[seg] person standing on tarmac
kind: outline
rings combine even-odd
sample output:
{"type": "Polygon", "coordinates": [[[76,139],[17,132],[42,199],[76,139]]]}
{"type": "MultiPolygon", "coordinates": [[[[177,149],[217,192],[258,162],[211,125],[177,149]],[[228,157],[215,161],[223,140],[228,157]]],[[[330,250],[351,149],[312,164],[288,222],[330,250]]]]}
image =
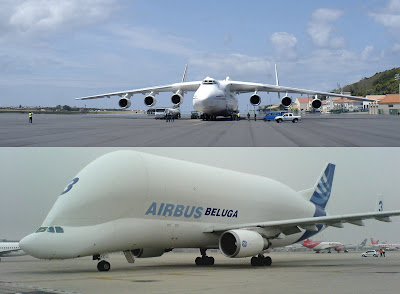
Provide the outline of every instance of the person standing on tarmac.
{"type": "Polygon", "coordinates": [[[249,111],[247,115],[248,121],[250,121],[250,115],[249,111]]]}
{"type": "Polygon", "coordinates": [[[33,117],[33,113],[31,112],[29,112],[29,123],[34,123],[32,121],[33,117]]]}
{"type": "Polygon", "coordinates": [[[257,120],[257,116],[255,112],[254,114],[254,120],[256,121],[257,120]]]}
{"type": "Polygon", "coordinates": [[[240,119],[240,112],[238,112],[237,117],[238,122],[240,119]]]}
{"type": "Polygon", "coordinates": [[[382,249],[383,257],[385,257],[385,249],[382,249]]]}

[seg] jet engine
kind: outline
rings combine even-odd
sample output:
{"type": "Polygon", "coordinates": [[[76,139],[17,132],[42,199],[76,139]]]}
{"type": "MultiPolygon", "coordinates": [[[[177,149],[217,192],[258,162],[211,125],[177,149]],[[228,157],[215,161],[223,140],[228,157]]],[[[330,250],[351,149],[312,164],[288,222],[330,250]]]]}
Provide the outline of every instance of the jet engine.
{"type": "Polygon", "coordinates": [[[286,107],[289,107],[292,103],[292,99],[288,96],[287,95],[285,96],[281,99],[281,104],[286,107]]]}
{"type": "Polygon", "coordinates": [[[151,107],[155,105],[157,101],[156,100],[154,96],[150,95],[149,95],[144,98],[144,102],[146,106],[151,107]]]}
{"type": "Polygon", "coordinates": [[[131,251],[134,257],[137,258],[145,258],[154,257],[158,257],[164,254],[167,251],[163,248],[139,248],[141,249],[136,249],[131,251]]]}
{"type": "Polygon", "coordinates": [[[322,102],[321,100],[316,98],[317,99],[314,99],[311,103],[311,104],[314,109],[318,109],[322,106],[322,102]]]}
{"type": "Polygon", "coordinates": [[[127,98],[123,97],[125,98],[121,98],[118,103],[120,108],[121,108],[125,109],[130,107],[131,106],[131,102],[129,98],[127,98]]]}
{"type": "Polygon", "coordinates": [[[226,257],[235,258],[244,257],[248,257],[256,255],[260,253],[265,249],[269,247],[269,243],[267,239],[263,238],[258,232],[242,229],[236,230],[231,230],[224,232],[221,236],[219,240],[219,247],[221,251],[226,257]]]}
{"type": "Polygon", "coordinates": [[[172,94],[171,101],[174,105],[174,106],[178,107],[179,106],[183,103],[183,99],[184,99],[183,95],[178,93],[175,93],[173,96],[172,94]]]}
{"type": "Polygon", "coordinates": [[[255,94],[253,94],[250,98],[250,102],[253,106],[257,106],[260,105],[261,101],[261,99],[259,95],[255,94]]]}

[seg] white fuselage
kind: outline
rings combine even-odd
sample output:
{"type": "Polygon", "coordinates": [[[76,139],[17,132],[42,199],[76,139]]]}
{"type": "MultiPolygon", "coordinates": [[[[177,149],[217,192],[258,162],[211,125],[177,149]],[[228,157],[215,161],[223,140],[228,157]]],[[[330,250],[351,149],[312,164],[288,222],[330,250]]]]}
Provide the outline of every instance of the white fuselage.
{"type": "Polygon", "coordinates": [[[230,116],[234,112],[238,112],[238,100],[234,93],[230,92],[226,81],[217,81],[210,78],[206,78],[194,94],[193,99],[193,107],[198,111],[206,114],[212,116],[230,116]]]}
{"type": "Polygon", "coordinates": [[[0,257],[5,257],[22,256],[27,254],[22,250],[20,249],[19,242],[0,242],[0,257]]]}
{"type": "MultiPolygon", "coordinates": [[[[78,174],[59,197],[41,227],[57,226],[62,227],[63,233],[47,232],[33,233],[21,240],[19,245],[29,254],[39,258],[71,258],[117,251],[144,248],[218,248],[219,234],[204,232],[211,227],[221,225],[233,225],[296,218],[312,217],[316,209],[314,205],[286,185],[265,177],[238,172],[132,151],[117,151],[103,156],[91,163],[78,174]]],[[[302,240],[305,230],[297,233],[270,240],[272,248],[283,246],[302,240]]],[[[276,237],[280,232],[269,231],[264,233],[276,237]]]]}

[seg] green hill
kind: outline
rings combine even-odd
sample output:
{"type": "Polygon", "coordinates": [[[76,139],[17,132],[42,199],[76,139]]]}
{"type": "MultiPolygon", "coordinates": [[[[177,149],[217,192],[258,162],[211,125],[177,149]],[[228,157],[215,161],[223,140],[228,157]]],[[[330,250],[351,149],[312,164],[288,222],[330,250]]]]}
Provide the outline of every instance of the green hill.
{"type": "Polygon", "coordinates": [[[394,78],[396,73],[400,74],[400,67],[392,69],[377,73],[371,77],[367,78],[364,78],[360,81],[356,83],[343,87],[342,92],[351,92],[351,95],[356,96],[376,95],[391,94],[395,94],[399,93],[399,82],[394,78]]]}

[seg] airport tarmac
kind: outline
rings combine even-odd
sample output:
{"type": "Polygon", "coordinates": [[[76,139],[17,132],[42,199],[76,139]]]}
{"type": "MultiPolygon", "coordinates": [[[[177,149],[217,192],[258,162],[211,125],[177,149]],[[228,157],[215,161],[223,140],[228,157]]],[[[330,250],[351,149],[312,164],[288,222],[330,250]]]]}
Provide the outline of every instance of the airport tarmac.
{"type": "Polygon", "coordinates": [[[111,270],[107,272],[97,272],[96,263],[88,257],[74,260],[38,260],[30,256],[7,258],[3,258],[0,264],[0,293],[62,293],[66,294],[75,293],[180,293],[325,293],[391,293],[397,293],[400,286],[400,252],[387,252],[387,258],[374,257],[362,258],[360,252],[345,253],[317,254],[311,252],[297,253],[274,252],[270,254],[273,260],[272,267],[251,267],[249,258],[229,259],[216,252],[208,253],[215,257],[216,265],[209,267],[199,267],[194,264],[196,253],[177,253],[171,252],[157,258],[139,259],[133,264],[128,264],[122,254],[111,254],[107,260],[111,263],[111,270]]]}
{"type": "Polygon", "coordinates": [[[145,115],[125,115],[81,114],[73,115],[51,114],[34,114],[33,124],[29,124],[27,114],[10,114],[0,114],[0,146],[5,147],[33,146],[52,147],[146,147],[208,147],[265,147],[269,146],[282,147],[368,147],[400,147],[400,116],[346,115],[323,115],[307,116],[300,122],[296,124],[290,122],[280,123],[248,120],[234,121],[225,120],[211,121],[180,119],[169,123],[164,120],[156,120],[145,115]]]}

